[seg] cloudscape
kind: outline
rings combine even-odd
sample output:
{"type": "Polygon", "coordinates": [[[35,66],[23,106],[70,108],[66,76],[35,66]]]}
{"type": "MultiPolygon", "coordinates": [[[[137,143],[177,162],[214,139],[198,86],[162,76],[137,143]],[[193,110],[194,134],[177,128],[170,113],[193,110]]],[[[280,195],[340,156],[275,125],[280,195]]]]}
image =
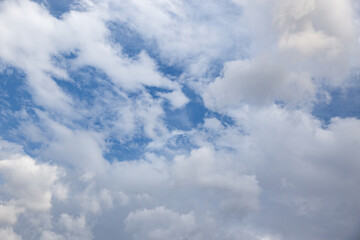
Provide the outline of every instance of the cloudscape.
{"type": "Polygon", "coordinates": [[[0,4],[0,240],[310,240],[360,240],[360,3],[356,0],[2,0],[0,4]]]}

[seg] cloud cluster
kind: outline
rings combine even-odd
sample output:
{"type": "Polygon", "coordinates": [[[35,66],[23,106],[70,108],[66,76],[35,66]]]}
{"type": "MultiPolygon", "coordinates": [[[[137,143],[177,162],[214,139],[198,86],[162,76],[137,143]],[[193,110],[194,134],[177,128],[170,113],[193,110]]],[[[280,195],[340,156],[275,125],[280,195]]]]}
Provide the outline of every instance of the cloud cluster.
{"type": "MultiPolygon", "coordinates": [[[[4,239],[10,238],[13,239],[22,239],[13,232],[12,226],[14,226],[18,220],[19,215],[34,214],[48,212],[52,206],[52,199],[56,198],[60,200],[65,200],[67,197],[67,188],[59,182],[59,178],[63,175],[62,171],[56,166],[52,166],[46,163],[36,163],[34,159],[19,152],[18,153],[9,155],[7,158],[0,160],[0,170],[2,178],[1,192],[0,217],[0,223],[6,228],[1,228],[1,233],[4,239]]],[[[5,147],[5,150],[1,149],[2,154],[8,154],[5,147]]],[[[2,145],[8,145],[8,142],[2,141],[2,145]]]]}
{"type": "Polygon", "coordinates": [[[89,65],[100,69],[106,73],[117,87],[129,90],[137,90],[144,85],[160,87],[176,91],[179,98],[171,98],[170,102],[176,101],[176,107],[181,106],[186,103],[186,98],[182,95],[181,90],[177,84],[164,77],[156,71],[154,63],[145,52],[139,54],[137,59],[129,59],[121,53],[121,46],[112,44],[106,22],[110,21],[103,12],[95,9],[83,12],[77,11],[72,11],[64,15],[61,20],[54,17],[43,7],[31,1],[18,0],[20,1],[2,2],[1,9],[0,31],[2,36],[1,43],[7,49],[0,53],[1,58],[7,63],[17,67],[24,71],[27,77],[35,101],[38,105],[68,113],[75,101],[60,88],[54,78],[69,82],[66,66],[62,66],[61,61],[56,61],[55,57],[61,58],[69,54],[78,54],[77,58],[69,64],[78,68],[89,65]]]}
{"type": "Polygon", "coordinates": [[[327,124],[313,114],[313,105],[325,98],[330,101],[329,88],[343,88],[352,81],[357,81],[358,55],[358,6],[350,0],[276,0],[180,1],[176,0],[142,1],[83,0],[69,3],[68,11],[55,18],[46,7],[52,2],[18,0],[0,2],[0,48],[1,74],[12,68],[20,72],[20,86],[6,85],[0,95],[0,114],[15,120],[0,131],[0,167],[0,239],[78,240],[99,239],[161,239],[222,240],[247,239],[252,240],[355,239],[359,237],[360,195],[357,190],[360,170],[360,121],[357,117],[338,118],[335,111],[327,124]],[[20,94],[10,101],[6,94],[12,94],[11,88],[20,88],[30,96],[22,103],[20,94]],[[198,118],[186,128],[177,125],[174,120],[190,119],[190,113],[198,118]]]}
{"type": "Polygon", "coordinates": [[[279,101],[289,105],[299,105],[306,106],[317,100],[316,96],[324,93],[324,86],[338,87],[343,85],[351,73],[359,64],[356,58],[359,51],[358,42],[358,23],[353,10],[351,1],[327,1],[305,0],[303,1],[251,1],[244,3],[244,15],[243,24],[248,24],[252,40],[249,57],[245,56],[239,59],[225,63],[222,75],[209,85],[207,90],[203,94],[206,105],[213,109],[222,110],[244,104],[263,106],[279,101]]]}

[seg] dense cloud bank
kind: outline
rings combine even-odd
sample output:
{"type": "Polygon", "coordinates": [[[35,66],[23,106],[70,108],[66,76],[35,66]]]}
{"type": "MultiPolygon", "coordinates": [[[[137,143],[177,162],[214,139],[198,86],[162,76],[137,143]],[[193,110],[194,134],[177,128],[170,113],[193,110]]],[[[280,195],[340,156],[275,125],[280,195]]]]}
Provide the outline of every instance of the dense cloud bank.
{"type": "Polygon", "coordinates": [[[343,94],[342,105],[360,100],[346,96],[348,89],[359,89],[359,3],[349,0],[272,0],[180,1],[176,0],[124,1],[105,0],[54,1],[4,0],[0,5],[0,239],[18,240],[22,239],[59,240],[118,239],[151,240],[174,239],[205,240],[218,239],[281,240],[358,239],[360,235],[360,120],[360,109],[352,109],[347,116],[340,118],[337,109],[328,112],[329,119],[321,119],[316,111],[320,106],[330,104],[337,99],[332,95],[335,90],[343,94]]]}

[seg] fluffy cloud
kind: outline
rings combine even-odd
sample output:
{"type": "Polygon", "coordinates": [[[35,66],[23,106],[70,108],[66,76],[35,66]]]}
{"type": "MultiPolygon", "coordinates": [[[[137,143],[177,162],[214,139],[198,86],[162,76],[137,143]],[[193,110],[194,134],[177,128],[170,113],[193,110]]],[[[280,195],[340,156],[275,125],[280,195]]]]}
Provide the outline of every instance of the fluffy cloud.
{"type": "Polygon", "coordinates": [[[57,224],[61,230],[61,233],[59,234],[56,233],[48,230],[43,232],[42,233],[40,237],[41,240],[60,240],[67,239],[72,240],[93,239],[93,237],[87,225],[86,220],[84,216],[81,216],[77,218],[67,214],[61,214],[59,218],[59,220],[57,224]]]}
{"type": "Polygon", "coordinates": [[[272,104],[276,100],[280,101],[299,102],[304,101],[306,96],[312,98],[315,93],[315,86],[307,73],[292,73],[283,68],[280,62],[274,62],[268,57],[263,58],[252,60],[239,60],[226,63],[224,67],[224,76],[216,79],[213,83],[209,84],[208,89],[204,94],[205,103],[209,106],[219,110],[235,108],[244,104],[250,104],[254,106],[260,106],[272,104]]]}
{"type": "MultiPolygon", "coordinates": [[[[176,91],[181,98],[186,98],[181,91],[179,85],[167,79],[157,72],[154,63],[145,52],[140,53],[136,59],[129,59],[121,53],[121,46],[113,45],[109,40],[110,34],[106,24],[110,20],[104,12],[95,9],[81,12],[73,11],[66,14],[60,20],[50,15],[45,8],[31,1],[21,0],[12,2],[3,2],[0,8],[2,12],[0,22],[0,31],[3,36],[1,44],[6,47],[6,51],[2,51],[0,56],[4,62],[17,67],[26,73],[33,96],[37,104],[51,109],[69,113],[74,103],[70,96],[63,91],[54,78],[69,82],[66,66],[62,66],[64,56],[73,53],[79,56],[70,64],[79,67],[90,65],[100,69],[110,76],[111,81],[119,87],[132,91],[141,89],[143,85],[162,87],[176,91]]],[[[177,103],[176,107],[183,106],[177,103]]]]}
{"type": "Polygon", "coordinates": [[[183,214],[179,214],[163,207],[156,207],[158,208],[147,210],[149,209],[143,209],[145,210],[130,213],[128,217],[125,220],[126,227],[128,231],[132,232],[134,239],[158,239],[175,238],[180,239],[184,238],[189,239],[198,239],[194,236],[196,232],[196,221],[193,213],[183,214]]]}
{"type": "MultiPolygon", "coordinates": [[[[266,221],[267,217],[274,220],[269,228],[278,230],[285,238],[300,239],[305,236],[293,229],[289,231],[283,228],[285,221],[291,220],[293,224],[298,224],[296,229],[306,229],[326,216],[332,220],[326,221],[324,228],[329,233],[313,231],[305,237],[315,239],[325,236],[330,237],[340,233],[344,226],[351,228],[359,223],[358,217],[354,214],[347,215],[348,210],[358,212],[359,206],[356,202],[359,197],[353,190],[358,177],[356,173],[358,168],[358,145],[359,141],[356,133],[359,129],[359,119],[333,119],[326,129],[321,126],[321,122],[310,115],[301,111],[290,112],[276,107],[247,114],[248,119],[244,119],[238,115],[247,132],[252,132],[245,141],[255,152],[245,149],[245,157],[251,158],[251,162],[246,163],[254,167],[257,178],[265,196],[269,199],[260,203],[263,209],[275,209],[279,207],[290,211],[274,219],[274,215],[260,214],[258,221],[266,221]],[[338,216],[342,216],[343,224],[338,223],[338,216]],[[342,210],[338,209],[342,205],[342,210]]],[[[348,238],[353,237],[353,229],[342,232],[342,237],[348,238]]],[[[274,214],[277,210],[270,210],[274,214]]]]}
{"type": "Polygon", "coordinates": [[[17,221],[17,217],[20,213],[24,212],[24,209],[18,208],[16,206],[12,205],[10,205],[14,203],[11,202],[10,204],[0,205],[0,222],[5,225],[8,224],[8,225],[12,225],[17,221]]]}
{"type": "Polygon", "coordinates": [[[231,48],[238,48],[237,44],[233,41],[242,38],[241,29],[233,28],[231,23],[224,19],[224,15],[236,23],[239,19],[238,11],[241,9],[230,2],[226,2],[221,4],[215,1],[209,1],[206,3],[199,1],[154,1],[144,2],[135,0],[126,2],[108,1],[113,13],[120,23],[125,23],[128,27],[137,32],[148,42],[155,42],[155,46],[158,50],[163,61],[178,65],[184,65],[191,74],[199,76],[207,71],[209,62],[215,58],[223,58],[222,54],[231,55],[231,48]],[[232,29],[231,33],[226,30],[232,29]]]}
{"type": "Polygon", "coordinates": [[[18,235],[15,233],[14,232],[12,228],[0,228],[0,236],[2,239],[17,240],[21,240],[22,238],[18,235]]]}
{"type": "Polygon", "coordinates": [[[229,156],[216,156],[213,150],[212,150],[205,147],[192,151],[190,157],[178,156],[174,159],[173,173],[175,177],[175,182],[183,188],[185,184],[186,189],[191,189],[192,186],[196,185],[201,189],[208,191],[216,196],[220,196],[220,208],[228,214],[234,214],[240,216],[242,216],[248,212],[256,210],[258,206],[258,198],[260,190],[255,176],[241,175],[241,166],[238,165],[234,159],[229,159],[229,156]]]}
{"type": "Polygon", "coordinates": [[[225,63],[222,77],[218,77],[203,93],[206,105],[217,110],[222,110],[236,107],[245,103],[262,106],[278,101],[291,105],[298,105],[309,106],[312,101],[316,101],[316,94],[323,94],[323,85],[342,86],[353,69],[359,64],[355,57],[359,51],[357,39],[357,23],[352,10],[350,1],[334,1],[330,3],[325,1],[306,0],[302,1],[257,1],[246,3],[244,9],[244,22],[253,21],[250,27],[254,27],[253,41],[249,56],[238,60],[225,63]],[[264,25],[266,29],[259,27],[264,25]]]}
{"type": "MultiPolygon", "coordinates": [[[[67,198],[67,188],[59,181],[64,175],[64,171],[55,165],[50,165],[46,163],[38,163],[32,158],[24,154],[21,148],[17,145],[1,140],[1,145],[6,147],[1,149],[1,155],[7,157],[0,160],[0,170],[2,182],[0,190],[0,194],[2,201],[0,205],[0,221],[3,226],[16,226],[19,220],[23,221],[24,218],[28,218],[36,225],[36,220],[32,220],[32,217],[38,217],[40,223],[44,220],[43,224],[46,224],[46,214],[51,210],[53,198],[63,201],[67,198]],[[14,147],[9,149],[9,146],[14,147]]],[[[21,239],[21,235],[17,235],[13,231],[11,227],[0,229],[0,235],[5,239],[21,239]]]]}
{"type": "Polygon", "coordinates": [[[23,70],[28,76],[29,83],[30,87],[34,93],[34,97],[37,102],[50,107],[57,108],[63,111],[68,111],[71,100],[59,87],[51,77],[53,75],[62,78],[66,78],[66,72],[52,64],[51,56],[57,54],[58,50],[63,51],[67,50],[68,41],[60,36],[61,23],[50,15],[47,10],[30,1],[24,1],[23,0],[10,2],[6,1],[1,3],[0,9],[1,13],[0,26],[0,31],[2,36],[1,43],[5,47],[6,51],[1,51],[0,55],[2,60],[23,70]]]}
{"type": "Polygon", "coordinates": [[[55,183],[58,179],[61,173],[56,167],[45,164],[37,165],[34,160],[26,156],[14,156],[14,158],[1,160],[0,165],[0,171],[6,183],[3,187],[3,191],[10,196],[17,206],[20,206],[30,210],[34,210],[38,211],[47,210],[51,207],[52,187],[56,188],[55,183]]]}

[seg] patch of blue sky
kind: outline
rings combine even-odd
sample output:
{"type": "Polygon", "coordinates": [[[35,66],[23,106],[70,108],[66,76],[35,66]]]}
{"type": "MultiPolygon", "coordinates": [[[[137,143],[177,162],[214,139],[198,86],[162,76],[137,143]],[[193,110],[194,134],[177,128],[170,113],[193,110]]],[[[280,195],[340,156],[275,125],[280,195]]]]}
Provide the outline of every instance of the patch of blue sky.
{"type": "Polygon", "coordinates": [[[31,102],[31,96],[27,91],[26,86],[24,80],[26,75],[21,71],[12,67],[6,67],[0,74],[0,111],[1,117],[0,126],[1,136],[4,138],[9,135],[12,130],[17,128],[19,124],[19,119],[17,113],[28,106],[31,102]]]}
{"type": "Polygon", "coordinates": [[[144,48],[148,49],[152,49],[153,44],[144,41],[142,37],[137,33],[124,24],[119,23],[115,22],[109,22],[108,21],[107,26],[111,33],[111,39],[115,44],[119,44],[122,48],[122,52],[129,57],[136,57],[144,48]]]}
{"type": "Polygon", "coordinates": [[[349,117],[360,118],[360,84],[358,80],[354,79],[354,81],[348,86],[344,88],[337,88],[329,89],[328,91],[331,97],[331,102],[327,103],[323,101],[320,102],[314,106],[312,114],[320,119],[327,125],[333,117],[347,118],[349,117]]]}
{"type": "MultiPolygon", "coordinates": [[[[91,66],[85,66],[78,69],[71,69],[70,66],[67,70],[70,80],[54,79],[64,92],[71,96],[75,102],[77,110],[81,111],[85,110],[90,112],[94,115],[90,115],[82,119],[74,121],[74,124],[86,129],[91,128],[99,129],[103,127],[105,122],[115,117],[116,113],[114,112],[116,107],[115,105],[110,105],[106,102],[110,97],[113,101],[120,102],[125,100],[123,96],[120,96],[116,89],[117,89],[104,72],[91,66]],[[95,107],[100,112],[93,111],[95,107]]],[[[71,59],[77,57],[73,54],[64,57],[71,63],[71,59]]]]}
{"type": "Polygon", "coordinates": [[[127,26],[127,25],[116,22],[108,22],[107,26],[111,33],[111,39],[115,44],[119,44],[122,48],[122,53],[131,58],[136,58],[141,51],[145,51],[151,58],[155,60],[159,71],[170,78],[178,77],[182,74],[184,70],[182,66],[175,65],[171,65],[159,57],[159,51],[157,46],[155,42],[150,40],[144,40],[141,35],[127,26]]]}
{"type": "Polygon", "coordinates": [[[183,87],[183,92],[190,100],[183,108],[177,109],[172,109],[169,104],[164,104],[165,116],[165,121],[167,125],[170,130],[178,129],[183,130],[190,130],[198,125],[203,123],[205,115],[210,111],[205,107],[203,102],[200,96],[196,95],[194,91],[187,87],[183,87]]]}
{"type": "MultiPolygon", "coordinates": [[[[94,105],[94,101],[96,101],[96,98],[101,91],[112,91],[112,84],[109,80],[106,74],[101,71],[100,70],[90,66],[86,66],[81,68],[74,71],[68,71],[69,76],[71,80],[70,81],[66,81],[59,79],[54,78],[58,85],[70,95],[77,101],[83,102],[90,106],[94,105]]],[[[114,91],[111,92],[115,95],[114,91]]]]}
{"type": "Polygon", "coordinates": [[[58,18],[60,18],[62,15],[70,10],[71,10],[72,5],[74,2],[74,0],[33,0],[33,1],[42,5],[46,7],[52,15],[58,18]]]}
{"type": "MultiPolygon", "coordinates": [[[[58,79],[56,81],[58,85],[78,103],[76,107],[88,110],[90,114],[79,120],[72,121],[73,127],[84,129],[89,129],[101,132],[103,131],[108,132],[106,141],[107,147],[103,157],[109,161],[125,161],[138,159],[144,154],[147,144],[152,140],[143,135],[140,131],[133,136],[121,136],[121,140],[116,133],[112,133],[113,124],[118,121],[118,104],[126,100],[114,90],[115,86],[111,82],[105,73],[100,70],[90,66],[86,66],[69,72],[69,76],[73,81],[65,81],[58,79]],[[102,102],[110,100],[115,104],[109,104],[109,102],[102,102]]],[[[146,87],[149,93],[156,97],[156,92],[163,92],[167,90],[153,87],[146,87]]],[[[128,93],[127,98],[137,98],[140,92],[128,93]]]]}
{"type": "Polygon", "coordinates": [[[0,72],[0,95],[2,103],[0,107],[4,108],[6,106],[10,110],[14,111],[19,110],[23,107],[24,104],[30,100],[30,95],[27,93],[24,80],[26,75],[18,69],[10,66],[8,66],[0,72]]]}
{"type": "MultiPolygon", "coordinates": [[[[225,125],[231,125],[235,122],[228,116],[217,113],[212,111],[205,107],[204,103],[201,96],[197,95],[195,91],[185,85],[182,89],[183,93],[191,100],[182,108],[173,109],[169,102],[164,101],[163,108],[165,112],[165,116],[164,120],[169,130],[179,130],[188,131],[199,126],[204,123],[204,118],[216,118],[221,121],[225,125]]],[[[156,91],[162,92],[167,91],[162,89],[154,88],[149,88],[151,94],[155,97],[157,96],[156,91]]]]}
{"type": "MultiPolygon", "coordinates": [[[[126,55],[131,58],[136,58],[141,51],[145,51],[156,63],[159,71],[171,79],[174,79],[181,76],[184,72],[184,66],[181,65],[181,63],[170,63],[165,59],[161,58],[157,44],[151,40],[144,40],[141,35],[132,29],[127,26],[127,25],[115,22],[108,22],[107,25],[111,33],[111,39],[115,44],[119,44],[122,48],[122,52],[126,55]]],[[[239,49],[241,48],[241,57],[234,53],[238,52],[229,47],[228,52],[224,52],[223,56],[219,56],[218,59],[214,59],[210,61],[208,70],[206,76],[211,79],[220,75],[224,65],[224,61],[234,60],[240,58],[248,58],[248,54],[247,54],[245,49],[248,49],[250,45],[250,40],[244,36],[244,37],[234,44],[236,45],[238,44],[241,46],[234,46],[234,48],[239,49]]]]}
{"type": "Polygon", "coordinates": [[[0,74],[0,135],[2,139],[12,142],[20,144],[23,146],[25,152],[31,156],[33,156],[36,151],[41,145],[40,143],[29,141],[19,129],[22,122],[30,120],[38,121],[38,118],[33,110],[35,106],[28,91],[25,81],[25,74],[20,70],[16,68],[8,66],[0,74]]]}
{"type": "Polygon", "coordinates": [[[121,142],[117,139],[112,137],[108,139],[107,138],[106,144],[107,142],[107,149],[105,153],[104,154],[104,158],[108,160],[109,162],[118,161],[127,161],[140,159],[146,151],[146,147],[148,143],[150,143],[151,139],[147,138],[142,135],[136,135],[130,140],[132,141],[121,142]]]}

